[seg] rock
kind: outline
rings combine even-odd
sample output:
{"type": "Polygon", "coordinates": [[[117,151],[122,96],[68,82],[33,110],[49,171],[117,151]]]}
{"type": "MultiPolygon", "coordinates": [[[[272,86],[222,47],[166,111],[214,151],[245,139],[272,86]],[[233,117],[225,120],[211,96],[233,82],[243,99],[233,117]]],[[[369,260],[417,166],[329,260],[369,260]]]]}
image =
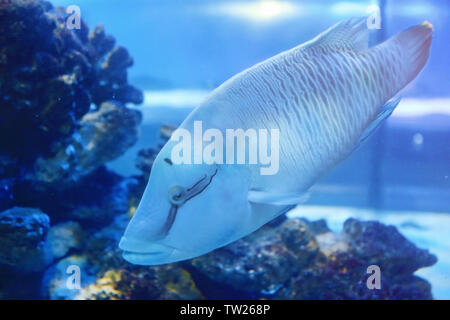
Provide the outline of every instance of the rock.
{"type": "Polygon", "coordinates": [[[321,219],[316,221],[310,221],[306,219],[302,218],[300,218],[305,224],[306,222],[306,224],[313,234],[318,235],[331,232],[331,231],[328,227],[327,223],[325,219],[321,219]]]}
{"type": "Polygon", "coordinates": [[[390,275],[398,277],[400,275],[409,275],[422,267],[431,266],[437,262],[437,258],[426,250],[420,249],[398,232],[394,226],[386,226],[376,221],[361,222],[355,219],[348,219],[344,224],[343,233],[348,240],[354,254],[362,259],[366,260],[370,264],[374,264],[379,265],[382,270],[384,275],[390,275]]]}
{"type": "MultiPolygon", "coordinates": [[[[266,225],[258,231],[227,246],[192,260],[161,266],[135,266],[124,261],[118,248],[118,242],[129,220],[125,213],[116,217],[111,224],[86,239],[87,244],[82,254],[83,262],[82,268],[90,280],[78,292],[70,294],[70,298],[83,299],[227,299],[233,298],[264,299],[432,299],[431,288],[428,282],[414,275],[416,269],[429,266],[436,262],[436,258],[425,250],[419,249],[399,234],[395,228],[376,222],[363,222],[353,219],[347,221],[343,231],[337,234],[330,232],[324,222],[310,222],[303,219],[284,219],[274,226],[266,225]],[[369,274],[366,269],[373,264],[381,266],[381,289],[369,289],[366,284],[369,274]],[[372,245],[385,250],[372,249],[372,245]],[[312,230],[318,231],[317,235],[312,230]]],[[[52,298],[59,296],[51,293],[52,298]]]]}
{"type": "Polygon", "coordinates": [[[145,178],[145,180],[148,180],[152,166],[156,157],[158,153],[158,150],[151,148],[147,148],[149,149],[141,149],[138,153],[136,161],[136,166],[142,173],[145,178]]]}
{"type": "Polygon", "coordinates": [[[433,265],[436,261],[436,257],[425,250],[419,249],[401,235],[394,227],[375,222],[363,222],[353,219],[346,221],[343,233],[337,234],[330,232],[324,221],[310,222],[303,219],[288,219],[275,226],[267,225],[257,232],[218,250],[185,263],[196,281],[196,285],[207,298],[221,299],[238,298],[307,299],[432,299],[431,286],[424,280],[412,274],[420,268],[433,265]],[[369,290],[366,284],[368,277],[367,268],[372,265],[380,266],[382,274],[382,290],[369,290]]]}
{"type": "MultiPolygon", "coordinates": [[[[67,257],[51,267],[62,278],[64,274],[64,267],[71,259],[87,259],[84,250],[85,235],[80,228],[96,233],[119,215],[128,215],[137,197],[129,194],[141,188],[135,178],[127,179],[105,169],[105,163],[122,155],[137,139],[141,117],[140,111],[126,107],[129,102],[138,104],[143,101],[143,93],[127,82],[127,70],[134,61],[125,47],[116,46],[114,37],[107,35],[101,25],[91,32],[83,20],[80,29],[66,29],[67,14],[64,8],[54,8],[49,2],[41,0],[12,1],[0,1],[0,213],[0,296],[41,298],[35,289],[43,271],[55,258],[67,257]],[[18,290],[10,279],[27,279],[26,290],[18,290]],[[50,230],[49,217],[55,225],[50,230]],[[80,253],[79,258],[75,258],[74,253],[80,253]]],[[[83,273],[97,275],[96,266],[89,260],[83,273]]],[[[51,293],[51,297],[75,297],[73,293],[62,290],[51,293]]]]}
{"type": "Polygon", "coordinates": [[[61,223],[54,226],[50,228],[47,238],[49,245],[54,257],[57,259],[63,257],[68,253],[70,249],[81,249],[82,244],[84,235],[81,225],[79,223],[72,221],[69,222],[61,223]]]}
{"type": "Polygon", "coordinates": [[[79,131],[65,150],[61,150],[55,157],[50,158],[38,157],[34,165],[33,175],[28,176],[28,179],[32,179],[38,182],[50,184],[69,182],[75,182],[97,169],[105,163],[118,157],[122,154],[137,141],[138,133],[138,129],[141,119],[141,114],[139,111],[126,108],[122,105],[116,102],[110,102],[102,103],[99,110],[87,114],[81,119],[79,131]]]}
{"type": "Polygon", "coordinates": [[[124,178],[109,170],[102,166],[87,176],[83,177],[78,181],[65,186],[41,184],[36,183],[16,186],[15,194],[16,200],[29,206],[38,206],[47,213],[55,223],[63,222],[69,220],[75,220],[84,227],[93,227],[97,229],[101,228],[111,222],[115,216],[128,212],[130,207],[130,190],[135,188],[136,179],[132,178],[124,178]]]}
{"type": "MultiPolygon", "coordinates": [[[[143,99],[142,92],[127,83],[127,70],[132,64],[132,58],[124,47],[116,46],[113,37],[106,34],[103,27],[99,26],[90,33],[87,24],[82,20],[80,29],[66,29],[67,14],[64,8],[55,8],[47,1],[38,0],[14,1],[3,3],[0,7],[0,82],[0,187],[7,178],[12,190],[23,188],[27,184],[32,186],[28,193],[41,189],[45,193],[44,187],[34,184],[52,184],[60,187],[68,185],[93,172],[106,162],[119,156],[136,141],[137,129],[141,117],[139,112],[126,107],[125,103],[141,103],[143,99]]],[[[0,207],[23,206],[20,197],[16,199],[13,191],[11,203],[0,207]]]]}
{"type": "Polygon", "coordinates": [[[322,257],[306,268],[300,270],[296,276],[290,279],[289,283],[273,297],[277,299],[432,299],[431,288],[428,282],[412,274],[420,268],[431,266],[437,261],[436,257],[427,251],[418,248],[399,233],[395,227],[387,226],[375,221],[362,222],[355,219],[348,219],[344,225],[344,229],[341,234],[323,233],[317,237],[322,257]],[[367,280],[371,274],[367,270],[372,264],[381,268],[381,289],[368,289],[367,280]]]}
{"type": "MultiPolygon", "coordinates": [[[[163,124],[160,129],[160,136],[163,141],[166,142],[169,140],[173,133],[177,128],[175,125],[169,124],[163,124]]],[[[160,145],[161,147],[163,146],[161,145],[160,145]]]]}
{"type": "Polygon", "coordinates": [[[178,264],[154,267],[130,265],[121,258],[121,252],[118,247],[118,242],[129,220],[127,215],[123,214],[116,217],[111,224],[88,238],[86,248],[81,256],[71,256],[62,260],[46,272],[45,280],[43,286],[43,295],[53,299],[74,299],[87,300],[118,299],[200,299],[202,296],[189,272],[178,264]],[[66,271],[71,264],[80,267],[81,281],[81,290],[68,289],[66,283],[69,276],[66,271]]]}
{"type": "Polygon", "coordinates": [[[98,59],[103,56],[114,48],[115,43],[115,39],[113,37],[106,34],[103,25],[98,25],[89,35],[89,41],[93,46],[97,48],[97,59],[98,59]]]}
{"type": "Polygon", "coordinates": [[[80,142],[84,147],[85,152],[80,157],[80,165],[83,169],[96,168],[100,165],[116,158],[124,153],[125,151],[136,143],[138,136],[138,127],[142,119],[141,113],[137,110],[129,109],[117,102],[110,101],[102,104],[98,111],[87,114],[81,121],[81,125],[79,133],[80,137],[80,142]]]}
{"type": "MultiPolygon", "coordinates": [[[[128,213],[130,209],[130,190],[137,182],[132,178],[125,179],[109,171],[103,167],[82,181],[76,188],[78,192],[78,197],[70,198],[72,208],[66,212],[66,216],[76,220],[85,225],[98,229],[108,224],[118,216],[128,213]]],[[[70,190],[64,192],[65,195],[69,194],[70,190]]],[[[60,197],[64,198],[63,193],[60,197]]]]}
{"type": "Polygon", "coordinates": [[[102,300],[159,299],[201,299],[202,295],[196,287],[188,271],[175,265],[171,265],[158,267],[149,267],[129,266],[129,265],[122,268],[109,270],[97,278],[96,282],[83,288],[76,298],[82,300],[102,300]]]}
{"type": "Polygon", "coordinates": [[[16,267],[0,264],[0,300],[13,299],[18,300],[41,299],[42,297],[40,292],[42,272],[31,272],[20,270],[16,267]]]}
{"type": "Polygon", "coordinates": [[[5,264],[14,267],[20,272],[36,272],[44,269],[52,260],[51,252],[46,242],[46,238],[50,225],[49,216],[37,209],[15,207],[0,213],[0,248],[0,264],[5,264]]]}
{"type": "MultiPolygon", "coordinates": [[[[133,60],[130,56],[126,48],[120,46],[115,48],[109,53],[104,62],[102,66],[103,70],[108,73],[112,76],[121,70],[124,70],[129,67],[133,66],[133,60]]],[[[119,81],[122,79],[120,77],[114,80],[119,81]]]]}
{"type": "Polygon", "coordinates": [[[9,208],[12,207],[13,202],[14,198],[13,193],[13,179],[0,179],[0,212],[9,208]]]}
{"type": "Polygon", "coordinates": [[[78,300],[118,300],[121,296],[121,292],[116,287],[117,282],[121,280],[122,276],[121,273],[114,270],[108,270],[103,276],[96,279],[95,283],[83,287],[78,294],[72,298],[78,300]]]}
{"type": "Polygon", "coordinates": [[[265,227],[254,233],[225,247],[203,256],[193,259],[190,263],[195,271],[219,284],[225,284],[235,290],[244,291],[248,297],[256,298],[274,294],[279,289],[285,285],[297,272],[310,264],[318,255],[319,247],[313,235],[307,228],[305,223],[297,219],[287,219],[278,228],[265,227]]]}

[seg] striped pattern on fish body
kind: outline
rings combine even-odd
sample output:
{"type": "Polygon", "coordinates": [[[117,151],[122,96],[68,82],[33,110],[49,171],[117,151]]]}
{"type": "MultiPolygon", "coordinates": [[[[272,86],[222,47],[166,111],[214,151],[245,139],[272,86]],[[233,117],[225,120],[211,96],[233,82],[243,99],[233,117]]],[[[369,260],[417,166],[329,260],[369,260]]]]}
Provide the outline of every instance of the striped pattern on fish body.
{"type": "Polygon", "coordinates": [[[367,48],[368,31],[366,27],[365,19],[351,19],[337,24],[307,43],[273,57],[246,70],[227,81],[209,98],[215,102],[214,107],[220,106],[219,100],[223,105],[223,110],[233,122],[235,128],[280,128],[280,174],[285,175],[299,186],[299,179],[305,183],[302,187],[309,186],[319,174],[349,154],[365,129],[376,117],[384,103],[392,97],[416,76],[425,63],[431,38],[431,28],[425,24],[410,29],[373,48],[367,48]]]}
{"type": "MultiPolygon", "coordinates": [[[[182,146],[176,138],[169,140],[154,161],[147,186],[138,207],[119,244],[125,259],[138,265],[159,265],[193,258],[228,244],[256,230],[268,222],[299,204],[305,199],[304,193],[315,180],[364,141],[392,112],[399,100],[387,101],[416,76],[427,60],[431,38],[431,25],[424,24],[409,29],[373,48],[367,48],[367,32],[364,19],[351,19],[338,24],[311,41],[263,62],[233,77],[211,93],[204,103],[197,107],[180,126],[186,137],[187,145],[195,155],[196,143],[206,136],[198,133],[195,121],[202,121],[202,130],[217,129],[226,134],[226,129],[280,129],[279,171],[272,175],[260,175],[263,165],[231,165],[205,162],[177,165],[173,158],[173,151],[182,146]],[[190,139],[192,132],[195,140],[192,147],[190,139]]],[[[189,154],[189,150],[182,149],[183,156],[189,154]]],[[[223,138],[218,133],[216,142],[223,138]]]]}

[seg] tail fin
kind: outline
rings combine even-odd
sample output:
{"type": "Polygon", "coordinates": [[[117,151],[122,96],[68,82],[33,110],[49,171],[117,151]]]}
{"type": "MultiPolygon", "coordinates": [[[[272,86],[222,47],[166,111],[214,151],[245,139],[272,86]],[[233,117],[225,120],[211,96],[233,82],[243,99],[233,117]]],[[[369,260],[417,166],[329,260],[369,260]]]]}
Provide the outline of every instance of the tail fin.
{"type": "Polygon", "coordinates": [[[399,47],[399,48],[402,53],[401,55],[404,60],[402,62],[404,67],[403,69],[405,73],[405,85],[412,81],[422,69],[428,59],[432,36],[433,26],[428,22],[426,21],[421,24],[410,28],[398,34],[387,41],[399,47]]]}

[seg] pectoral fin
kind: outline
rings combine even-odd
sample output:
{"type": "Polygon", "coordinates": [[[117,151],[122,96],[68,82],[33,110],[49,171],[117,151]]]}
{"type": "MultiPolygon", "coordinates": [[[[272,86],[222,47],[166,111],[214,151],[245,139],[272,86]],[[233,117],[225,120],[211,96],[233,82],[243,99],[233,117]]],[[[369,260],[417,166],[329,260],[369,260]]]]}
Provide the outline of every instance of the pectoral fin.
{"type": "Polygon", "coordinates": [[[248,200],[250,203],[261,204],[284,206],[285,205],[295,205],[300,204],[308,200],[310,194],[309,192],[299,193],[277,193],[266,191],[250,190],[248,194],[248,200]]]}
{"type": "Polygon", "coordinates": [[[400,97],[389,101],[383,106],[382,106],[378,115],[374,121],[365,129],[360,138],[355,148],[355,150],[371,136],[376,130],[392,113],[399,103],[401,98],[400,97]]]}

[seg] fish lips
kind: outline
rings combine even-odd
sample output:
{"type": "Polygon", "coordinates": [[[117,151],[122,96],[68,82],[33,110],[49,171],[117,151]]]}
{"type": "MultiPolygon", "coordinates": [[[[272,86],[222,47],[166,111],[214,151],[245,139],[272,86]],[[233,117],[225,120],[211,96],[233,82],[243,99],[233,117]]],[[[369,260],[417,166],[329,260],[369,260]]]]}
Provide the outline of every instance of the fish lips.
{"type": "Polygon", "coordinates": [[[176,249],[172,247],[159,243],[147,243],[140,241],[133,240],[122,237],[119,244],[119,248],[124,251],[122,255],[125,260],[131,263],[139,265],[156,265],[168,263],[170,262],[170,258],[176,249]]]}

